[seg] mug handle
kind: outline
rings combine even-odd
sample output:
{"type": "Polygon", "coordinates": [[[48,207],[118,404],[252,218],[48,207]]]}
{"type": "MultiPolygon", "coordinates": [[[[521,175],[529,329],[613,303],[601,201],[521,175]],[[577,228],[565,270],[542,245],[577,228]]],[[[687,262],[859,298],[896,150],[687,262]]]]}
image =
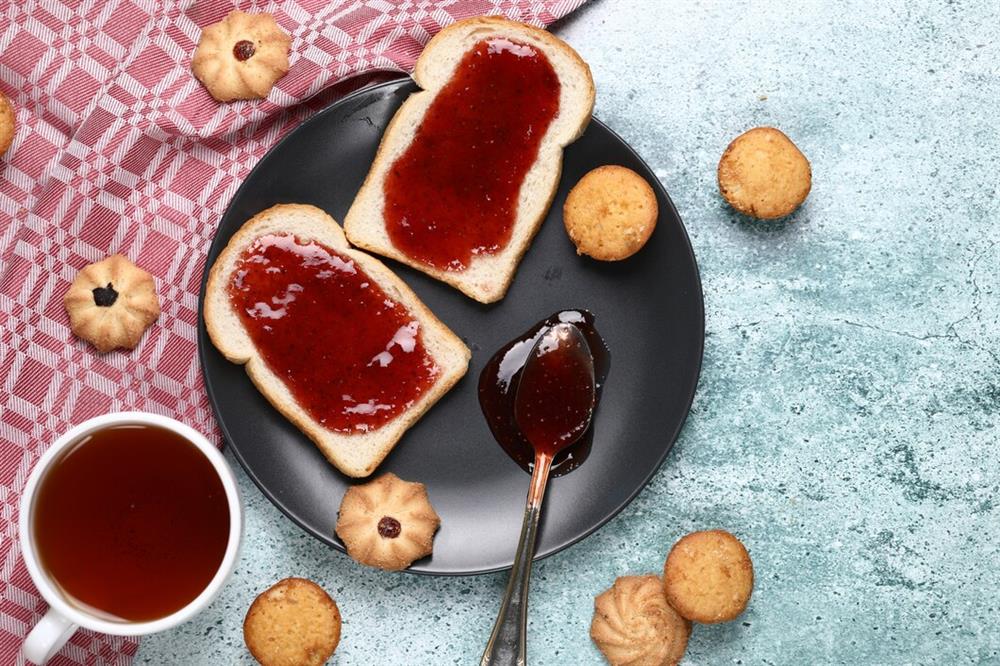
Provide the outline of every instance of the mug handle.
{"type": "Polygon", "coordinates": [[[42,666],[59,651],[76,631],[79,627],[53,609],[50,608],[28,635],[22,647],[22,653],[27,661],[42,666]]]}

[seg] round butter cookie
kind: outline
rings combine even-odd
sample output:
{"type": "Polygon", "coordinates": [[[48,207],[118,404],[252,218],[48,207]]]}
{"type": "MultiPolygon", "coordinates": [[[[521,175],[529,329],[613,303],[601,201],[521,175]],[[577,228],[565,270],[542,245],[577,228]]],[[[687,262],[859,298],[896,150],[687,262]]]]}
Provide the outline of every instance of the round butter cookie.
{"type": "Polygon", "coordinates": [[[612,666],[672,666],[678,663],[684,655],[692,625],[669,606],[663,593],[661,580],[655,575],[618,577],[612,587],[595,598],[595,610],[590,630],[592,640],[612,666]]]}
{"type": "Polygon", "coordinates": [[[735,536],[724,530],[697,531],[686,535],[673,546],[665,562],[663,580],[663,586],[667,601],[683,617],[699,623],[720,623],[735,619],[746,607],[753,589],[753,567],[747,550],[735,536]]]}
{"type": "Polygon", "coordinates": [[[572,189],[568,195],[563,208],[564,225],[579,254],[584,254],[598,260],[609,261],[621,260],[633,255],[643,247],[653,232],[658,216],[658,206],[654,190],[643,177],[628,168],[614,165],[605,165],[588,172],[572,189]]]}
{"type": "Polygon", "coordinates": [[[433,547],[433,537],[440,524],[440,519],[430,502],[424,484],[405,481],[390,472],[373,481],[350,487],[345,494],[340,507],[336,532],[347,548],[348,555],[361,564],[387,570],[404,570],[414,561],[430,555],[433,547]]]}
{"type": "Polygon", "coordinates": [[[135,347],[148,327],[159,317],[160,309],[154,278],[122,255],[118,254],[89,265],[80,270],[64,297],[64,305],[69,316],[71,329],[74,335],[91,343],[102,353],[118,348],[131,349],[135,347]]]}
{"type": "Polygon", "coordinates": [[[285,578],[259,595],[250,606],[243,624],[244,640],[253,657],[264,666],[321,666],[332,656],[339,642],[341,633],[341,617],[337,605],[321,587],[309,580],[298,578],[285,578]]]}
{"type": "Polygon", "coordinates": [[[16,115],[12,104],[3,92],[0,92],[0,156],[6,153],[14,139],[16,128],[16,115]]]}
{"type": "Polygon", "coordinates": [[[208,26],[203,30],[192,60],[192,70],[198,80],[204,84],[213,98],[221,102],[237,100],[265,98],[278,79],[287,73],[289,66],[288,53],[292,38],[282,30],[271,14],[249,14],[234,9],[220,22],[208,26]]]}
{"type": "Polygon", "coordinates": [[[730,143],[720,160],[718,167],[718,182],[721,194],[732,207],[743,214],[760,219],[774,219],[789,215],[803,203],[811,189],[811,168],[807,159],[787,136],[779,130],[771,127],[758,127],[745,132],[730,143]]]}

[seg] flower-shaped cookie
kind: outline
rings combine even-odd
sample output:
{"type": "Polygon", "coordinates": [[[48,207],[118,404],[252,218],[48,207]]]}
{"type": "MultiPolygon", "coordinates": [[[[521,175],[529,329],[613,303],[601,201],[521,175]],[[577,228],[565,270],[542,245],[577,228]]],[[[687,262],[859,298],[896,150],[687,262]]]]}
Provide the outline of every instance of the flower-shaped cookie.
{"type": "Polygon", "coordinates": [[[78,274],[64,297],[64,304],[70,318],[72,332],[77,336],[92,343],[100,352],[107,352],[117,348],[134,348],[147,328],[159,317],[160,309],[153,277],[121,255],[114,255],[101,261],[84,267],[78,274]]]}
{"type": "Polygon", "coordinates": [[[291,37],[280,28],[270,14],[249,14],[239,11],[231,11],[225,19],[204,28],[192,61],[192,71],[216,100],[224,102],[245,99],[265,98],[277,80],[286,74],[289,66],[288,55],[291,37]]]}
{"type": "Polygon", "coordinates": [[[611,588],[595,598],[595,611],[590,630],[592,639],[612,666],[674,666],[683,657],[691,630],[691,623],[683,618],[667,604],[659,577],[652,575],[619,577],[611,588]]]}
{"type": "Polygon", "coordinates": [[[366,484],[353,486],[346,492],[340,507],[336,533],[345,544],[349,555],[361,564],[388,570],[402,570],[414,561],[431,554],[434,534],[440,525],[440,519],[430,503],[424,484],[404,481],[392,473],[387,473],[377,479],[366,484]]]}

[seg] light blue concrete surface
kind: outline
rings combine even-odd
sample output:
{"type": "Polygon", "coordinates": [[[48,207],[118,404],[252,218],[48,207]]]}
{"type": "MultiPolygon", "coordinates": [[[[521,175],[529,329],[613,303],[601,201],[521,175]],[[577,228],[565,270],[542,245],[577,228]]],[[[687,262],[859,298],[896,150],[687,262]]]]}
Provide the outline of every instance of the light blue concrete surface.
{"type": "MultiPolygon", "coordinates": [[[[555,28],[590,62],[599,88],[596,115],[622,134],[655,169],[687,224],[702,272],[707,312],[706,360],[692,415],[668,462],[636,501],[596,535],[535,568],[529,653],[536,664],[600,664],[587,635],[594,597],[621,574],[656,572],[672,542],[690,530],[720,526],[740,534],[752,552],[758,579],[749,611],[735,623],[694,629],[686,664],[920,664],[1000,663],[1000,504],[1000,324],[1000,167],[1000,4],[994,1],[688,2],[598,0],[555,28]],[[794,139],[812,162],[815,184],[805,207],[787,223],[752,223],[731,212],[718,197],[714,166],[729,140],[751,125],[778,125],[794,139]]],[[[491,625],[506,575],[451,579],[371,572],[304,535],[269,504],[241,474],[247,507],[247,540],[235,577],[211,609],[180,629],[143,640],[137,664],[251,664],[240,637],[242,617],[256,593],[282,576],[314,578],[334,595],[344,615],[344,636],[335,664],[471,664],[477,660],[491,625]]]]}

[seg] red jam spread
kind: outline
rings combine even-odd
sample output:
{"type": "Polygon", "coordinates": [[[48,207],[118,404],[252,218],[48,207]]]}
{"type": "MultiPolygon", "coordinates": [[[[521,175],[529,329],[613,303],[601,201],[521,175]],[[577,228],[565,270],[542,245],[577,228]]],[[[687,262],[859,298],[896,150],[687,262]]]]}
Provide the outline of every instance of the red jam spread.
{"type": "Polygon", "coordinates": [[[234,45],[233,52],[234,56],[237,60],[242,62],[247,60],[255,54],[256,49],[254,43],[248,40],[240,40],[234,45]]]}
{"type": "Polygon", "coordinates": [[[560,81],[548,59],[537,48],[496,37],[478,43],[462,58],[449,82],[441,89],[427,111],[410,145],[391,167],[384,184],[386,226],[392,243],[410,258],[437,269],[458,271],[466,269],[473,255],[497,253],[508,244],[517,212],[519,191],[527,173],[538,154],[539,145],[559,110],[560,81]]]}
{"type": "Polygon", "coordinates": [[[285,384],[306,413],[331,431],[353,433],[378,428],[407,409],[432,385],[440,371],[420,340],[419,323],[405,307],[392,299],[352,260],[316,242],[303,242],[288,234],[272,234],[259,237],[241,254],[228,289],[230,299],[265,363],[285,384]]]}
{"type": "MultiPolygon", "coordinates": [[[[531,473],[534,459],[534,448],[525,436],[515,419],[515,401],[528,356],[539,338],[552,327],[560,323],[571,323],[579,328],[587,341],[594,365],[595,395],[595,409],[600,400],[602,388],[610,368],[610,354],[603,339],[595,327],[593,315],[586,310],[565,310],[552,315],[502,347],[484,367],[479,379],[479,397],[480,405],[495,439],[514,461],[526,471],[531,473]]],[[[576,442],[555,455],[551,476],[562,475],[578,467],[590,453],[593,436],[593,423],[576,442]]]]}

